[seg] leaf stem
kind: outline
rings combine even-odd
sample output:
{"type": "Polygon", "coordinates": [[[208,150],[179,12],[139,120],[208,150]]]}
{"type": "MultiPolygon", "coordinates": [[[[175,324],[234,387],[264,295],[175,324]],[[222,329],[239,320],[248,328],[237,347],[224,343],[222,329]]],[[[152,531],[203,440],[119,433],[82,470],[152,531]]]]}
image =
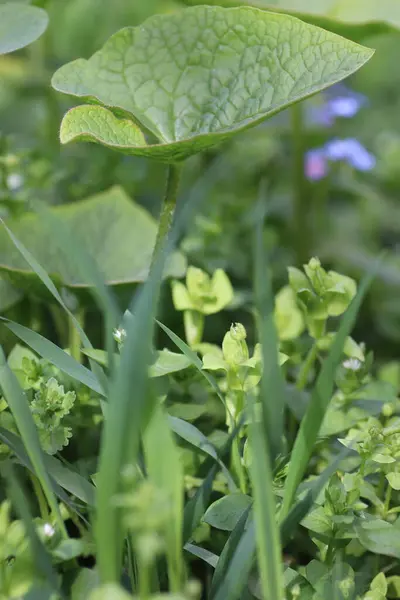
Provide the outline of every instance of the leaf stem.
{"type": "Polygon", "coordinates": [[[294,241],[294,248],[297,262],[301,264],[307,261],[309,257],[309,242],[310,238],[308,213],[310,208],[307,204],[306,180],[304,173],[304,163],[305,157],[303,127],[303,111],[301,103],[296,103],[291,108],[291,120],[292,136],[294,160],[293,165],[293,171],[294,199],[292,217],[292,233],[294,241]]]}
{"type": "Polygon", "coordinates": [[[388,483],[386,490],[384,505],[384,519],[388,519],[387,518],[389,511],[392,493],[392,488],[388,483]]]}
{"type": "Polygon", "coordinates": [[[183,163],[171,163],[168,167],[168,170],[166,192],[163,200],[156,239],[153,253],[151,266],[153,266],[156,258],[167,240],[173,221],[176,205],[178,189],[180,181],[183,163]]]}
{"type": "Polygon", "coordinates": [[[37,499],[39,507],[41,518],[48,523],[49,519],[49,513],[47,501],[45,496],[41,485],[37,477],[33,473],[29,473],[35,495],[37,499]]]}
{"type": "MultiPolygon", "coordinates": [[[[69,317],[68,329],[69,341],[69,349],[72,357],[80,363],[82,362],[81,345],[80,335],[71,318],[69,317]]],[[[75,313],[75,317],[81,326],[84,327],[84,322],[85,312],[83,308],[79,308],[75,313]]]]}
{"type": "Polygon", "coordinates": [[[300,370],[298,378],[296,385],[297,390],[302,391],[306,387],[309,375],[311,370],[314,365],[318,352],[317,340],[315,340],[307,355],[307,356],[300,370]]]}

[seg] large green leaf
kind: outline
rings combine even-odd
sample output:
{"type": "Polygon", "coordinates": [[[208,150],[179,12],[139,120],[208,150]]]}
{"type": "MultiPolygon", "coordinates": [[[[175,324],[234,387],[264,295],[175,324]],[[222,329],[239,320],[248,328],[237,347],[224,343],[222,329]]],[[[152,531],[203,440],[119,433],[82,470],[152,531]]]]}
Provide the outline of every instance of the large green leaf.
{"type": "MultiPolygon", "coordinates": [[[[95,260],[108,285],[126,284],[144,281],[147,277],[158,225],[145,210],[131,201],[122,188],[115,186],[109,190],[76,203],[50,208],[49,212],[65,222],[84,245],[95,260]]],[[[38,261],[56,282],[75,289],[90,286],[92,282],[83,278],[46,229],[46,222],[41,216],[31,213],[23,215],[19,220],[8,220],[7,225],[15,235],[32,253],[38,261]]],[[[40,285],[37,276],[11,241],[5,229],[0,227],[0,270],[20,287],[29,288],[40,285]]],[[[166,275],[181,277],[185,269],[185,260],[179,252],[174,254],[166,271],[166,275]]]]}
{"type": "MultiPolygon", "coordinates": [[[[307,22],[359,41],[366,37],[400,28],[400,4],[397,0],[270,0],[208,0],[208,4],[226,7],[233,7],[246,5],[261,9],[291,14],[298,17],[307,22]]],[[[201,4],[201,0],[184,0],[187,5],[194,5],[201,4]]]]}
{"type": "Polygon", "coordinates": [[[42,35],[46,28],[48,23],[48,18],[47,14],[43,9],[13,2],[0,5],[0,54],[8,53],[17,50],[26,46],[34,41],[42,35]]]}
{"type": "Polygon", "coordinates": [[[147,20],[140,27],[123,29],[110,38],[101,50],[88,60],[78,59],[61,67],[54,75],[52,85],[56,90],[97,104],[73,108],[65,117],[61,127],[61,141],[65,143],[81,139],[93,141],[133,154],[149,156],[169,162],[182,159],[229,138],[234,133],[257,124],[288,106],[345,78],[363,65],[373,55],[371,50],[303,22],[291,16],[262,11],[247,7],[229,9],[199,5],[171,15],[157,15],[147,20]],[[147,144],[137,124],[158,139],[156,144],[147,144]]]}

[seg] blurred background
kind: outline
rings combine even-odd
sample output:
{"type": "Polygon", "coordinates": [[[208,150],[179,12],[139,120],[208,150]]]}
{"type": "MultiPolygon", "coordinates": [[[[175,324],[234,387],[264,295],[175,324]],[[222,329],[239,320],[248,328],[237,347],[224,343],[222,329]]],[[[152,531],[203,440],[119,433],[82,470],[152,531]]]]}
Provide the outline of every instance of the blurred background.
{"type": "MultiPolygon", "coordinates": [[[[400,70],[398,66],[400,35],[394,28],[383,36],[377,27],[363,31],[363,44],[377,49],[374,58],[351,79],[303,103],[294,123],[293,113],[284,112],[263,125],[242,134],[229,143],[187,161],[179,202],[184,202],[194,187],[205,196],[201,211],[180,242],[180,254],[170,273],[182,277],[185,261],[211,273],[219,266],[227,271],[237,293],[230,312],[208,319],[207,340],[219,342],[231,321],[251,322],[253,226],[260,200],[266,215],[265,240],[269,249],[275,289],[285,284],[287,265],[299,265],[317,255],[324,265],[356,278],[385,250],[385,259],[358,322],[355,338],[368,344],[382,361],[396,357],[400,333],[400,248],[399,244],[400,222],[400,70]]],[[[38,199],[50,205],[70,205],[99,194],[108,199],[110,210],[89,211],[83,220],[80,215],[80,234],[95,255],[100,242],[117,217],[118,194],[113,186],[121,186],[129,200],[157,219],[165,180],[165,167],[150,160],[124,156],[91,143],[60,147],[58,134],[61,117],[73,103],[51,89],[51,76],[61,64],[80,57],[89,58],[119,27],[138,24],[153,14],[183,9],[183,2],[168,0],[51,0],[32,3],[47,8],[51,23],[42,38],[22,51],[0,57],[0,215],[18,235],[18,223],[30,209],[31,201],[38,199]],[[113,187],[114,194],[104,196],[113,187]]],[[[57,341],[63,325],[32,276],[23,271],[5,238],[0,234],[0,313],[31,327],[40,327],[42,333],[57,341]]],[[[117,280],[112,282],[123,309],[141,277],[132,276],[132,251],[135,235],[134,230],[98,260],[119,271],[117,280]]],[[[84,286],[76,289],[66,285],[65,294],[72,306],[85,303],[87,326],[95,345],[101,344],[98,315],[84,286]]],[[[42,258],[52,251],[36,219],[24,222],[23,238],[31,253],[42,258]]],[[[161,309],[165,323],[180,333],[182,316],[173,311],[167,283],[161,309]]],[[[68,276],[56,265],[53,270],[62,283],[68,283],[68,276]]],[[[2,344],[13,344],[2,329],[2,344]]]]}

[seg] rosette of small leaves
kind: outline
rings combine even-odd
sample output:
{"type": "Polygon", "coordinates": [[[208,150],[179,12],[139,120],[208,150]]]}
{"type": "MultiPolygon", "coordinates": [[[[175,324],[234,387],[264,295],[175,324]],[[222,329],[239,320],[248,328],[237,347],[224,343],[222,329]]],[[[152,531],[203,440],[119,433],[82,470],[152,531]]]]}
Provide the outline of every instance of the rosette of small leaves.
{"type": "Polygon", "coordinates": [[[351,278],[340,274],[334,271],[325,271],[318,258],[312,258],[307,265],[304,265],[304,272],[294,267],[289,267],[289,283],[296,295],[298,301],[304,312],[309,332],[312,337],[318,339],[325,334],[325,325],[328,317],[337,317],[344,313],[356,294],[357,289],[356,282],[351,278]]]}
{"type": "Polygon", "coordinates": [[[186,284],[176,280],[172,282],[172,297],[175,309],[179,311],[184,311],[184,321],[186,338],[189,345],[194,346],[201,343],[204,326],[204,317],[213,314],[218,313],[231,303],[233,296],[233,289],[229,279],[225,272],[221,269],[217,269],[211,277],[201,269],[194,267],[189,267],[187,271],[186,280],[186,284]]]}
{"type": "Polygon", "coordinates": [[[360,473],[364,476],[378,471],[384,473],[389,484],[393,489],[400,490],[400,417],[394,417],[388,420],[385,426],[375,417],[370,417],[367,422],[361,422],[358,427],[350,429],[346,437],[339,440],[342,444],[357,451],[361,459],[360,473]]]}
{"type": "Polygon", "coordinates": [[[50,454],[54,454],[68,444],[72,433],[71,428],[65,426],[63,421],[65,416],[69,414],[76,398],[75,392],[70,391],[65,392],[63,386],[58,384],[56,378],[50,378],[46,383],[42,383],[39,390],[35,393],[33,401],[31,403],[31,409],[35,423],[38,429],[39,436],[43,449],[50,454]]]}
{"type": "Polygon", "coordinates": [[[322,557],[328,564],[332,562],[338,545],[342,547],[351,542],[354,536],[351,526],[355,518],[357,511],[363,510],[368,506],[360,500],[360,488],[363,478],[358,474],[345,474],[342,479],[337,474],[332,477],[326,490],[323,503],[312,510],[302,522],[303,526],[309,530],[319,548],[322,557]]]}
{"type": "MultiPolygon", "coordinates": [[[[248,346],[246,340],[247,335],[246,330],[242,324],[237,323],[232,325],[229,331],[225,334],[222,346],[222,350],[217,349],[204,355],[203,360],[203,368],[207,370],[220,370],[225,371],[227,380],[227,386],[228,390],[237,391],[247,391],[257,386],[262,376],[262,357],[260,344],[256,344],[252,358],[250,357],[248,346]]],[[[288,357],[282,353],[279,353],[279,361],[281,365],[287,361],[288,357]]]]}
{"type": "Polygon", "coordinates": [[[8,600],[25,596],[28,592],[35,578],[35,570],[32,559],[28,540],[23,523],[17,520],[12,521],[10,516],[11,508],[10,501],[5,501],[0,506],[0,600],[8,600]]]}

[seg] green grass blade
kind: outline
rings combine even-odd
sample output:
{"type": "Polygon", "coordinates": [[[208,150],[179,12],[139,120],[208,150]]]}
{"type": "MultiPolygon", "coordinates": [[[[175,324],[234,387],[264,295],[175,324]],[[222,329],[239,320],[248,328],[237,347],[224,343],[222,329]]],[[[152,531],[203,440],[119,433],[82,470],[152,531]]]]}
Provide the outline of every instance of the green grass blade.
{"type": "Polygon", "coordinates": [[[293,535],[298,525],[307,515],[312,508],[321,491],[328,482],[332,476],[338,469],[340,464],[352,451],[348,448],[344,448],[334,460],[330,463],[313,484],[311,488],[307,493],[305,497],[292,506],[291,510],[281,524],[280,531],[282,546],[285,546],[293,535]]]}
{"type": "MultiPolygon", "coordinates": [[[[188,541],[193,532],[198,526],[210,503],[213,482],[217,471],[215,464],[213,465],[215,459],[209,456],[203,464],[202,469],[208,473],[202,484],[194,496],[186,503],[184,513],[184,531],[183,535],[184,541],[188,541]]],[[[225,462],[229,459],[231,452],[232,444],[242,426],[245,419],[245,415],[243,415],[230,434],[219,455],[220,462],[225,462]]]]}
{"type": "Polygon", "coordinates": [[[257,544],[258,566],[264,600],[283,600],[283,576],[282,555],[278,523],[276,517],[276,503],[273,488],[273,479],[269,451],[264,429],[261,423],[253,419],[249,429],[249,437],[251,452],[251,457],[250,471],[253,491],[254,505],[254,519],[257,544]]]}
{"type": "Polygon", "coordinates": [[[40,444],[38,435],[28,403],[26,396],[20,386],[16,377],[7,364],[6,358],[0,345],[0,384],[5,398],[12,413],[29,457],[47,500],[56,520],[62,534],[67,537],[64,524],[44,461],[43,454],[40,444]]]}
{"type": "Polygon", "coordinates": [[[256,550],[254,522],[251,522],[246,529],[237,546],[223,581],[217,591],[215,596],[215,600],[240,600],[247,585],[250,573],[254,562],[256,550]]]}
{"type": "Polygon", "coordinates": [[[0,318],[4,321],[5,326],[24,342],[40,356],[45,359],[77,381],[85,385],[92,390],[103,396],[106,394],[101,385],[93,373],[78,362],[70,355],[53,343],[34,331],[19,324],[12,321],[0,318]]]}
{"type": "MultiPolygon", "coordinates": [[[[65,311],[71,320],[79,334],[81,340],[84,347],[89,348],[93,348],[91,343],[76,317],[68,308],[50,277],[42,266],[37,261],[28,250],[16,237],[0,218],[0,221],[7,232],[14,245],[24,258],[45,286],[50,293],[65,311]]],[[[107,381],[104,372],[99,365],[97,365],[95,361],[90,361],[91,367],[97,378],[101,383],[102,387],[105,388],[107,381]]]]}
{"type": "Polygon", "coordinates": [[[180,592],[183,576],[182,537],[184,488],[183,483],[184,472],[180,454],[173,437],[167,418],[162,407],[156,403],[149,423],[143,435],[143,442],[145,461],[148,478],[155,484],[156,488],[163,491],[171,504],[171,517],[166,527],[167,555],[170,588],[174,592],[180,592]]]}
{"type": "MultiPolygon", "coordinates": [[[[58,485],[90,506],[94,506],[95,502],[95,488],[93,484],[76,472],[66,467],[57,458],[43,453],[43,460],[48,474],[58,485]]],[[[0,427],[0,440],[8,446],[15,454],[22,465],[23,465],[34,473],[32,463],[27,453],[20,437],[10,431],[0,427]]],[[[55,493],[59,495],[55,486],[54,488],[55,493]]],[[[62,499],[64,502],[65,498],[63,495],[62,499]]]]}
{"type": "Polygon", "coordinates": [[[8,482],[9,494],[15,509],[24,524],[30,543],[32,555],[37,571],[51,587],[58,597],[65,597],[59,588],[57,576],[53,568],[51,559],[36,531],[28,503],[27,499],[28,495],[24,491],[10,462],[6,469],[6,477],[8,482]]]}
{"type": "Polygon", "coordinates": [[[263,219],[258,219],[255,233],[254,256],[255,271],[254,276],[254,293],[258,319],[259,340],[262,348],[263,368],[260,395],[262,410],[262,418],[272,462],[282,453],[285,397],[285,384],[281,369],[278,362],[278,339],[274,319],[274,300],[269,269],[269,263],[266,257],[263,246],[263,219]]]}
{"type": "Polygon", "coordinates": [[[232,532],[224,546],[215,569],[210,592],[210,598],[213,598],[223,582],[230,563],[233,557],[235,551],[244,533],[246,524],[251,510],[250,506],[243,514],[232,532]]]}
{"type": "Polygon", "coordinates": [[[301,422],[292,452],[289,468],[284,490],[284,496],[280,517],[282,521],[287,515],[293,503],[297,487],[302,479],[313,451],[323,419],[333,393],[335,374],[341,360],[344,344],[355,322],[361,304],[374,276],[373,271],[364,277],[361,283],[357,294],[342,318],[339,330],[327,358],[324,362],[314,388],[304,417],[301,422]]]}
{"type": "Polygon", "coordinates": [[[169,416],[168,420],[171,428],[176,434],[189,443],[212,457],[217,463],[219,465],[227,480],[230,491],[233,492],[237,491],[238,489],[228,469],[219,457],[215,448],[202,432],[193,425],[177,417],[169,416]]]}
{"type": "Polygon", "coordinates": [[[135,464],[139,446],[139,438],[145,414],[148,409],[149,387],[148,368],[152,361],[151,342],[153,338],[154,318],[161,282],[164,260],[158,260],[155,265],[152,274],[142,289],[132,310],[133,318],[128,319],[125,326],[126,338],[109,387],[109,398],[103,430],[97,482],[97,511],[95,527],[95,534],[99,572],[103,582],[119,582],[123,539],[123,533],[120,510],[115,506],[114,497],[120,491],[121,481],[120,473],[125,464],[135,464]]]}
{"type": "Polygon", "coordinates": [[[204,515],[210,503],[211,497],[213,490],[212,488],[214,479],[217,472],[217,467],[213,466],[204,480],[202,484],[197,490],[194,496],[189,499],[185,505],[183,517],[183,541],[186,542],[190,539],[195,529],[199,526],[204,515]]]}
{"type": "Polygon", "coordinates": [[[218,562],[218,556],[210,551],[206,549],[191,543],[187,543],[184,547],[185,550],[194,556],[202,560],[214,568],[218,562]]]}

